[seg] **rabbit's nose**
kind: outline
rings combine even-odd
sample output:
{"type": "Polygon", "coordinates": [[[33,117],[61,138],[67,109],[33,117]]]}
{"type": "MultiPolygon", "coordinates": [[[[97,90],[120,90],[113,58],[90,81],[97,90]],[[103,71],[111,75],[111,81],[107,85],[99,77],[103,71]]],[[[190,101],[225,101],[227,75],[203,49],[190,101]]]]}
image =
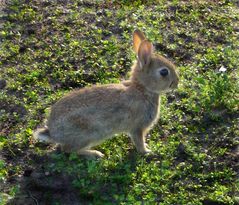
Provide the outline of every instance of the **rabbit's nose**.
{"type": "Polygon", "coordinates": [[[174,81],[178,83],[179,81],[179,77],[177,73],[174,80],[174,81]]]}
{"type": "Polygon", "coordinates": [[[177,89],[179,82],[179,77],[178,75],[175,81],[176,87],[177,89]]]}
{"type": "Polygon", "coordinates": [[[179,81],[179,76],[177,72],[176,73],[174,80],[174,84],[178,85],[179,81]]]}

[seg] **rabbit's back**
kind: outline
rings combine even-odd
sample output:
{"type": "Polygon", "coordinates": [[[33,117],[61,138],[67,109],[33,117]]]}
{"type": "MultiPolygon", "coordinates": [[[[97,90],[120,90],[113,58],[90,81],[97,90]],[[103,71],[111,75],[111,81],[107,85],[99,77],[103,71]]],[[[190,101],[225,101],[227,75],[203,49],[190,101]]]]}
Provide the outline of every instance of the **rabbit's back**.
{"type": "Polygon", "coordinates": [[[66,118],[66,117],[75,113],[83,112],[86,114],[85,112],[95,113],[96,115],[96,110],[98,110],[101,108],[111,107],[109,106],[115,101],[117,96],[118,98],[125,89],[125,87],[120,84],[111,84],[113,85],[94,86],[77,90],[74,91],[65,96],[58,101],[52,106],[50,115],[49,122],[53,121],[57,121],[57,119],[62,118],[66,118]]]}

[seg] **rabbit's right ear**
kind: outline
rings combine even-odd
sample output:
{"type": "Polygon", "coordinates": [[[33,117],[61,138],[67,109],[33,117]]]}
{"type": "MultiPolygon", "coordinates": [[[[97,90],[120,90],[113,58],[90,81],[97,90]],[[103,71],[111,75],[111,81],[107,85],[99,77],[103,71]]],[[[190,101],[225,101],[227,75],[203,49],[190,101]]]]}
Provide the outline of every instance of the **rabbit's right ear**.
{"type": "Polygon", "coordinates": [[[138,59],[140,63],[140,68],[143,68],[145,66],[149,65],[149,64],[151,60],[151,56],[153,52],[153,46],[151,42],[147,40],[144,40],[140,45],[138,51],[138,59]]]}
{"type": "Polygon", "coordinates": [[[141,43],[143,41],[146,39],[143,33],[139,30],[135,30],[133,34],[133,48],[136,54],[138,54],[138,50],[141,43]]]}

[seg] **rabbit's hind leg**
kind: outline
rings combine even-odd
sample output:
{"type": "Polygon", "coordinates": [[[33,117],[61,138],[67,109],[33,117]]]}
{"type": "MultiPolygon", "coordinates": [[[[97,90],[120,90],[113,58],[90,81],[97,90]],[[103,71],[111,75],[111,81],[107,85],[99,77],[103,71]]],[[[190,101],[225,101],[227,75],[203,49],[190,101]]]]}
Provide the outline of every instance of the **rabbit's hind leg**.
{"type": "MultiPolygon", "coordinates": [[[[105,155],[100,152],[96,150],[91,150],[91,147],[97,145],[98,143],[99,142],[93,139],[95,138],[89,136],[86,138],[82,136],[78,136],[73,138],[72,137],[68,137],[68,139],[72,139],[66,143],[62,144],[62,150],[67,153],[69,153],[73,151],[77,152],[78,155],[81,155],[91,159],[94,158],[101,158],[105,155]]],[[[72,134],[74,134],[73,132],[72,134]]]]}
{"type": "Polygon", "coordinates": [[[101,158],[105,155],[104,154],[96,150],[92,150],[88,147],[78,149],[78,151],[76,148],[72,148],[72,146],[65,144],[63,145],[61,145],[61,150],[66,153],[70,153],[75,150],[76,151],[77,151],[77,154],[80,155],[85,156],[87,158],[92,159],[97,158],[101,158]]]}
{"type": "Polygon", "coordinates": [[[104,157],[104,154],[96,150],[85,149],[81,149],[76,152],[80,155],[82,155],[88,158],[100,158],[104,157]]]}

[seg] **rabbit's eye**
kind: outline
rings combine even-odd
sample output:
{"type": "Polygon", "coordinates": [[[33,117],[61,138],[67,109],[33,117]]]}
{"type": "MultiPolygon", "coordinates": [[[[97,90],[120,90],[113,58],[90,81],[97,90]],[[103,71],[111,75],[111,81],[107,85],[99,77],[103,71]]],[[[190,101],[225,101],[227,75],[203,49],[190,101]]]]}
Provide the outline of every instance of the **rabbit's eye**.
{"type": "Polygon", "coordinates": [[[162,76],[164,77],[167,76],[169,73],[168,69],[164,68],[160,70],[161,77],[162,76]]]}

